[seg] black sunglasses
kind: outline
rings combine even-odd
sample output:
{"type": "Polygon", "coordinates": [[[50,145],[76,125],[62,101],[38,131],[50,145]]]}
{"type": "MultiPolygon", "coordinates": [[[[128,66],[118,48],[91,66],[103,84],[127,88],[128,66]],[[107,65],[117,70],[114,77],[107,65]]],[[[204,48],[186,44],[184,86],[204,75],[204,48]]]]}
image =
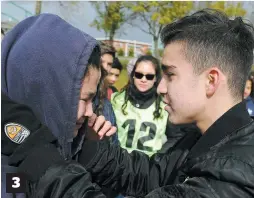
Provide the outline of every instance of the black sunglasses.
{"type": "Polygon", "coordinates": [[[147,74],[145,75],[141,73],[137,72],[135,72],[134,75],[137,79],[142,79],[143,77],[144,76],[145,76],[147,80],[153,80],[155,76],[155,74],[147,74]]]}

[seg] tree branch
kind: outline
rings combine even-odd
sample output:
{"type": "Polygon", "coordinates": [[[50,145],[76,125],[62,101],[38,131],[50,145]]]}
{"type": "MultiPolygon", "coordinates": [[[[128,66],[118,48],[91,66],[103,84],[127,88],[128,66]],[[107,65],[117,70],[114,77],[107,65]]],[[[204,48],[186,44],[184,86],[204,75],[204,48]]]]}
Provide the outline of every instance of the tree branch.
{"type": "Polygon", "coordinates": [[[155,32],[153,27],[152,27],[151,23],[146,17],[144,14],[143,12],[141,15],[144,20],[149,27],[149,33],[147,33],[153,35],[157,33],[155,32]]]}
{"type": "Polygon", "coordinates": [[[164,25],[160,25],[159,30],[157,34],[157,37],[159,37],[164,25]]]}
{"type": "Polygon", "coordinates": [[[150,31],[146,31],[146,30],[140,27],[140,30],[148,34],[153,35],[150,31]]]}
{"type": "MultiPolygon", "coordinates": [[[[141,24],[130,24],[133,26],[138,28],[142,31],[153,36],[155,35],[151,32],[144,29],[139,25],[141,24]]],[[[129,24],[129,23],[128,22],[128,24],[129,24]]]]}

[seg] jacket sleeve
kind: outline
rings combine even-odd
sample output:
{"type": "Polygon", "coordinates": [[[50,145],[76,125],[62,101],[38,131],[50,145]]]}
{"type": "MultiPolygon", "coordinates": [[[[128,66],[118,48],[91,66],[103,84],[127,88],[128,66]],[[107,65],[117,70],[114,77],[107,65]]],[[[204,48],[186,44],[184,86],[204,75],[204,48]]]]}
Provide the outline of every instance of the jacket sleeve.
{"type": "Polygon", "coordinates": [[[191,133],[194,131],[200,133],[200,130],[193,124],[189,124],[173,125],[172,123],[168,122],[167,124],[166,133],[167,139],[168,141],[164,144],[159,152],[160,153],[166,153],[173,149],[177,142],[185,136],[186,134],[191,133]]]}
{"type": "MultiPolygon", "coordinates": [[[[33,180],[38,178],[50,165],[55,163],[59,161],[64,161],[60,155],[57,149],[57,140],[48,129],[48,128],[41,124],[29,107],[15,102],[11,100],[5,95],[2,92],[2,115],[1,119],[2,147],[1,154],[9,157],[8,161],[9,165],[18,167],[19,171],[26,173],[29,179],[33,180]],[[25,127],[29,135],[25,137],[22,141],[18,142],[13,141],[9,134],[11,134],[6,127],[9,125],[13,127],[16,124],[20,128],[25,127]]],[[[18,135],[22,134],[22,130],[21,129],[18,135]]]]}
{"type": "Polygon", "coordinates": [[[125,195],[139,197],[143,197],[151,191],[159,187],[173,182],[173,178],[170,177],[178,161],[187,147],[195,141],[194,138],[189,140],[189,137],[194,137],[190,134],[188,134],[188,139],[187,136],[180,140],[175,149],[164,154],[159,153],[152,156],[151,158],[142,152],[134,151],[130,154],[119,146],[110,144],[106,141],[94,141],[88,140],[84,142],[83,148],[79,158],[79,162],[84,165],[87,170],[91,173],[94,181],[100,185],[112,189],[125,195]]]}
{"type": "Polygon", "coordinates": [[[36,187],[31,187],[32,191],[30,195],[31,197],[46,198],[71,198],[69,197],[78,198],[103,198],[107,197],[101,192],[101,190],[99,186],[91,182],[91,177],[84,167],[77,163],[72,161],[66,161],[59,164],[55,164],[48,169],[47,169],[46,173],[42,176],[38,182],[30,186],[34,186],[36,187]]]}
{"type": "Polygon", "coordinates": [[[65,161],[58,151],[58,146],[56,138],[52,134],[47,127],[43,126],[33,113],[30,108],[24,105],[15,103],[2,93],[2,114],[1,118],[2,134],[2,149],[1,154],[9,157],[8,164],[17,167],[19,173],[20,172],[25,173],[29,188],[27,188],[27,194],[30,197],[43,197],[47,198],[74,197],[78,198],[93,197],[106,197],[100,192],[100,188],[91,182],[91,176],[85,169],[83,166],[73,161],[65,161]],[[13,142],[10,137],[7,136],[5,126],[7,123],[15,123],[25,127],[31,133],[20,144],[13,142]]]}
{"type": "Polygon", "coordinates": [[[184,183],[176,185],[170,185],[166,186],[156,189],[147,195],[146,198],[157,198],[161,197],[174,198],[207,198],[234,197],[242,197],[249,198],[253,197],[253,190],[238,185],[234,183],[230,183],[222,181],[217,180],[213,178],[203,177],[195,177],[193,178],[187,179],[184,183]]]}

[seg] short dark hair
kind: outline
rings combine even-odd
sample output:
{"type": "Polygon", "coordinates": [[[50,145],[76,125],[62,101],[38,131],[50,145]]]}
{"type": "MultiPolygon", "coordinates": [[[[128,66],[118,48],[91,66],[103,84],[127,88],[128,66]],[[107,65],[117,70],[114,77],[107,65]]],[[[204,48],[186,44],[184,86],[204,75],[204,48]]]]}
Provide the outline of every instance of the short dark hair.
{"type": "Polygon", "coordinates": [[[100,49],[98,45],[96,45],[93,50],[89,58],[88,63],[88,67],[92,67],[98,69],[98,70],[101,69],[101,58],[100,60],[101,54],[100,49]]]}
{"type": "MultiPolygon", "coordinates": [[[[101,55],[99,45],[96,45],[93,49],[91,54],[88,60],[86,69],[84,74],[84,78],[85,77],[90,75],[90,73],[89,73],[91,68],[98,70],[103,74],[101,64],[101,55]]],[[[102,80],[102,77],[101,78],[102,80]]]]}
{"type": "Polygon", "coordinates": [[[113,46],[107,43],[103,42],[99,42],[101,50],[101,55],[108,54],[113,55],[111,56],[115,57],[116,50],[115,49],[113,46]]]}
{"type": "Polygon", "coordinates": [[[162,30],[161,37],[164,46],[173,42],[182,42],[186,59],[190,61],[193,65],[195,74],[200,74],[207,68],[213,65],[217,65],[228,77],[228,83],[232,96],[236,99],[242,98],[245,84],[253,62],[253,58],[254,38],[253,34],[254,30],[252,25],[243,22],[242,17],[237,17],[233,20],[229,19],[224,13],[211,9],[205,9],[188,16],[186,16],[179,20],[168,25],[162,30]]]}
{"type": "Polygon", "coordinates": [[[117,69],[120,70],[121,73],[123,67],[120,61],[116,56],[113,61],[112,67],[113,69],[117,69]]]}

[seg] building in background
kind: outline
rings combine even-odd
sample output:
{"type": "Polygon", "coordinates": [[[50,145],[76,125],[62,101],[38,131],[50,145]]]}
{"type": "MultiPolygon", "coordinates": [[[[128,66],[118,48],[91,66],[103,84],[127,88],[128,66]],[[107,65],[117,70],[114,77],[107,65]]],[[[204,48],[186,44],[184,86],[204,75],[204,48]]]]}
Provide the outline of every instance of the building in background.
{"type": "MultiPolygon", "coordinates": [[[[124,52],[124,56],[128,56],[128,53],[131,48],[133,48],[134,52],[134,57],[136,57],[137,56],[139,51],[140,51],[140,48],[146,48],[151,51],[152,51],[152,44],[150,43],[141,42],[134,40],[129,40],[117,39],[117,38],[113,40],[113,45],[114,47],[118,52],[121,48],[124,52]]],[[[110,43],[110,40],[107,38],[95,38],[99,41],[106,42],[106,43],[110,43]]]]}

